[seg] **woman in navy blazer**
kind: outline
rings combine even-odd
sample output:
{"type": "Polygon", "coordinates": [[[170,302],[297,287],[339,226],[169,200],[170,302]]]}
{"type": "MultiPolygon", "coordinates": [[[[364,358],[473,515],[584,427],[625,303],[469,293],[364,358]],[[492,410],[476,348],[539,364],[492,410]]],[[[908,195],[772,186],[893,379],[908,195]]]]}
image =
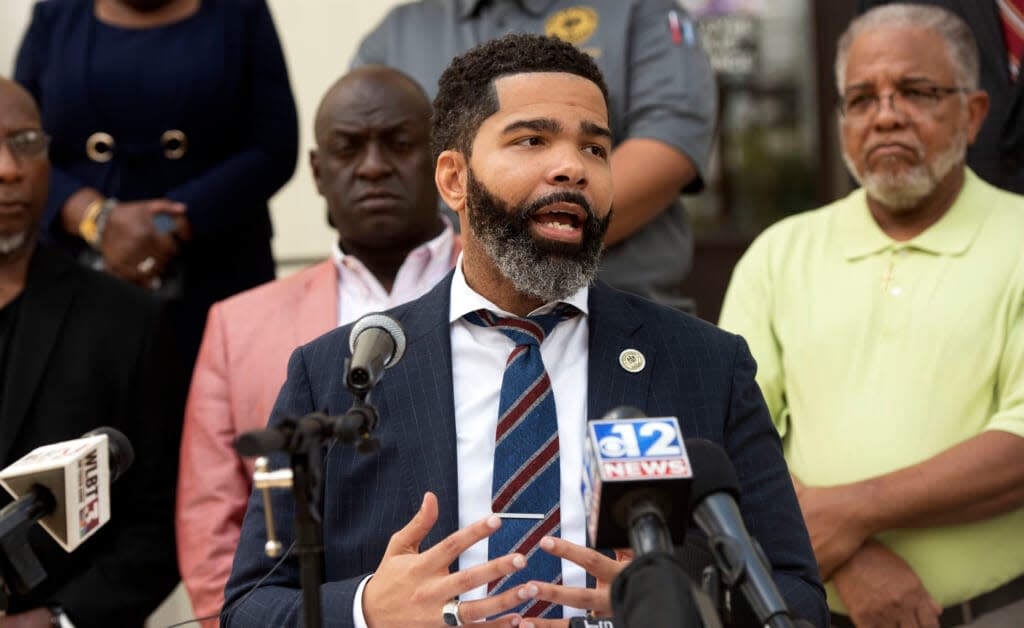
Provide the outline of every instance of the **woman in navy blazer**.
{"type": "Polygon", "coordinates": [[[275,277],[270,242],[272,229],[267,200],[293,175],[297,154],[296,111],[281,47],[265,0],[43,0],[36,5],[17,58],[15,77],[39,101],[45,130],[52,136],[50,200],[41,226],[42,238],[129,281],[154,288],[169,303],[188,357],[195,357],[208,308],[214,302],[275,277]],[[89,244],[98,224],[100,237],[89,244]]]}

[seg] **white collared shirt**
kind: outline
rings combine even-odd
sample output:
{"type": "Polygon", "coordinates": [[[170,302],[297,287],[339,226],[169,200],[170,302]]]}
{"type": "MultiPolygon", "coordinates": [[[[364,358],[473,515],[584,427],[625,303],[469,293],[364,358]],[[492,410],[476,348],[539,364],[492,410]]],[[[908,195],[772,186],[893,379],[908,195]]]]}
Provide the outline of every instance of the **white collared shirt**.
{"type": "MultiPolygon", "coordinates": [[[[462,257],[460,253],[452,279],[449,318],[451,329],[452,375],[456,428],[459,529],[491,514],[493,462],[501,383],[507,358],[515,346],[513,341],[496,329],[480,327],[461,318],[472,310],[485,309],[513,317],[469,287],[462,271],[462,257]]],[[[588,287],[584,287],[563,301],[576,307],[582,314],[558,324],[541,344],[541,355],[551,382],[558,418],[561,483],[561,537],[582,546],[586,546],[585,515],[581,489],[583,445],[586,433],[588,355],[588,287]]],[[[459,558],[460,571],[488,561],[488,543],[486,539],[468,549],[459,558]]],[[[585,588],[587,575],[581,567],[563,558],[562,564],[563,584],[572,587],[585,588]]],[[[368,578],[357,587],[353,612],[356,628],[366,628],[362,610],[362,593],[368,578]]],[[[459,596],[461,601],[486,597],[486,584],[459,596]]],[[[564,607],[564,618],[583,615],[585,610],[564,607]]],[[[547,313],[556,303],[547,303],[530,314],[547,313]]]]}
{"type": "Polygon", "coordinates": [[[438,236],[414,249],[406,256],[395,277],[390,293],[384,288],[376,277],[357,257],[343,252],[336,240],[332,248],[332,257],[338,273],[338,326],[345,325],[369,313],[383,311],[421,296],[438,283],[451,269],[452,250],[455,236],[450,221],[443,215],[444,228],[438,236]]]}
{"type": "MultiPolygon", "coordinates": [[[[493,462],[501,383],[507,358],[516,344],[498,329],[482,327],[464,320],[462,316],[477,309],[487,309],[506,316],[512,316],[470,288],[462,271],[461,254],[452,280],[450,310],[453,383],[457,446],[459,529],[491,514],[493,462]]],[[[583,444],[586,434],[588,344],[588,288],[584,287],[563,301],[576,307],[583,314],[559,323],[541,344],[541,355],[553,389],[558,420],[561,485],[561,537],[585,547],[585,516],[581,489],[583,444]]],[[[485,539],[460,555],[459,568],[463,570],[487,561],[488,545],[485,539]]],[[[563,582],[567,587],[586,587],[586,573],[581,567],[563,558],[562,564],[563,582]]],[[[480,599],[486,595],[486,585],[460,596],[462,600],[480,599]]],[[[558,303],[548,303],[529,314],[547,313],[558,303]]],[[[565,607],[565,618],[584,614],[565,607]]]]}

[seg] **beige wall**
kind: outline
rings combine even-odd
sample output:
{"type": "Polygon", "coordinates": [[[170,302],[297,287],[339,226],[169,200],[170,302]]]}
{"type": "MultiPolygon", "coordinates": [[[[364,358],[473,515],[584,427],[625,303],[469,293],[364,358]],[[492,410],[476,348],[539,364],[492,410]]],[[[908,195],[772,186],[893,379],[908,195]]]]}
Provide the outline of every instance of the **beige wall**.
{"type": "MultiPolygon", "coordinates": [[[[325,257],[331,244],[331,233],[326,224],[324,206],[312,183],[307,156],[312,140],[312,118],[321,95],[332,82],[345,72],[363,34],[372,28],[398,0],[268,0],[284,47],[300,117],[300,157],[295,176],[271,201],[275,230],[274,249],[282,274],[294,270],[296,260],[325,257]]],[[[12,75],[16,52],[35,0],[0,0],[0,75],[12,75]]],[[[148,625],[153,628],[189,618],[192,614],[187,599],[180,588],[152,618],[148,625]]]]}
{"type": "MultiPolygon", "coordinates": [[[[345,72],[362,36],[382,19],[386,12],[401,0],[268,0],[284,47],[300,118],[300,146],[299,165],[293,178],[274,198],[271,203],[275,231],[274,250],[282,273],[291,270],[293,260],[326,256],[331,242],[331,232],[326,224],[324,206],[313,185],[307,155],[312,142],[312,118],[321,95],[332,82],[345,72]]],[[[12,73],[16,52],[35,0],[0,0],[0,73],[8,77],[12,73]]]]}

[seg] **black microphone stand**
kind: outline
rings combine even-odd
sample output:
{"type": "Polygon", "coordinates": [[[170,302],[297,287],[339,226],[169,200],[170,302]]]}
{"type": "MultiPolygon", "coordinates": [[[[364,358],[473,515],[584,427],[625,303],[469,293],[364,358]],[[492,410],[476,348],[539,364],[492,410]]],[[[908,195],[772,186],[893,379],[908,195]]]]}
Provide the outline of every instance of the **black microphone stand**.
{"type": "Polygon", "coordinates": [[[0,611],[7,611],[10,595],[14,593],[23,595],[27,594],[46,578],[45,570],[34,553],[28,539],[28,532],[37,521],[54,511],[56,505],[54,496],[50,491],[36,484],[32,490],[0,510],[0,611]]]}
{"type": "Polygon", "coordinates": [[[322,626],[322,609],[320,597],[320,586],[323,581],[322,519],[319,496],[322,477],[322,438],[323,426],[321,417],[314,414],[298,419],[295,433],[299,438],[295,448],[290,455],[290,464],[293,474],[292,488],[296,508],[294,517],[296,550],[300,565],[300,580],[302,593],[304,626],[308,628],[318,628],[322,626]]]}
{"type": "Polygon", "coordinates": [[[297,419],[286,419],[276,426],[242,434],[236,441],[235,448],[242,456],[259,456],[278,451],[289,454],[289,464],[292,470],[291,487],[295,502],[295,544],[300,564],[300,580],[303,604],[303,624],[305,628],[320,628],[322,624],[322,611],[320,589],[324,575],[320,487],[322,482],[323,441],[333,438],[345,444],[355,444],[357,452],[366,455],[379,450],[379,440],[371,435],[378,421],[378,411],[365,399],[370,390],[348,386],[355,398],[352,405],[345,414],[333,417],[320,413],[312,413],[297,419]]]}

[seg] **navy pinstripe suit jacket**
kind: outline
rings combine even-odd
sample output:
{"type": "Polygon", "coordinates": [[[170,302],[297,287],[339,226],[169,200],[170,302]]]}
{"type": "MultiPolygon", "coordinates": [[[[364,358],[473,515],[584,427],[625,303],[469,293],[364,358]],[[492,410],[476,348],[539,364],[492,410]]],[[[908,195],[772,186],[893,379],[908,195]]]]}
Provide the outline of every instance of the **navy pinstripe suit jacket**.
{"type": "MultiPolygon", "coordinates": [[[[675,415],[686,438],[701,437],[720,444],[734,462],[742,487],[741,507],[748,528],[761,544],[773,565],[775,580],[793,611],[817,625],[826,625],[827,609],[813,554],[783,458],[780,441],[754,379],[755,365],[743,339],[675,310],[597,283],[590,289],[588,417],[597,418],[616,406],[634,406],[653,416],[675,415]],[[640,350],[648,365],[640,373],[630,373],[619,367],[619,354],[628,347],[640,350]]],[[[350,446],[336,445],[325,460],[323,490],[324,584],[321,588],[324,626],[352,626],[353,595],[360,581],[377,567],[390,537],[413,517],[425,491],[433,491],[439,499],[440,519],[422,545],[424,550],[456,530],[458,518],[455,433],[449,317],[450,276],[422,298],[390,311],[406,329],[408,344],[404,359],[388,371],[371,394],[381,417],[375,432],[382,446],[375,455],[360,456],[350,446]]],[[[257,494],[250,501],[226,596],[229,626],[296,626],[301,619],[298,561],[288,561],[236,608],[231,608],[274,564],[264,556],[265,529],[262,502],[257,494]]],[[[353,401],[343,384],[350,326],[333,331],[298,349],[290,359],[287,378],[269,422],[318,410],[341,415],[353,401]]],[[[276,529],[286,547],[292,541],[293,501],[289,492],[277,491],[273,503],[276,529]]]]}

